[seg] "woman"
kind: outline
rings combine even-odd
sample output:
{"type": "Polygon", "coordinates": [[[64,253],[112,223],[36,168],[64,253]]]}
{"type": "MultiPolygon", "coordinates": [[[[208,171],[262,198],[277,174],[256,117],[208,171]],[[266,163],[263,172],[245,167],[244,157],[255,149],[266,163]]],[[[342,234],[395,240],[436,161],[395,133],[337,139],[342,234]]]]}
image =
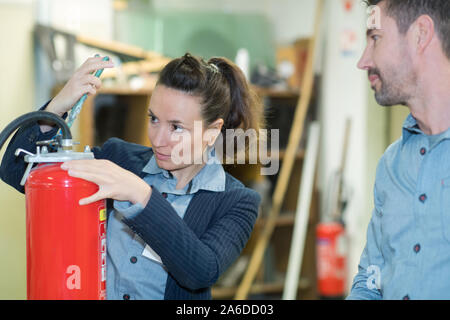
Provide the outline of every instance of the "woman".
{"type": "MultiPolygon", "coordinates": [[[[172,61],[163,69],[150,101],[148,134],[152,148],[129,143],[116,138],[109,139],[102,147],[92,148],[96,160],[79,160],[67,162],[60,166],[72,176],[92,181],[99,186],[98,192],[79,201],[82,206],[101,199],[108,199],[107,248],[107,299],[211,299],[211,287],[239,255],[248,240],[257,216],[260,196],[224,171],[215,154],[213,147],[220,134],[227,129],[259,129],[262,117],[262,109],[247,85],[244,75],[234,64],[223,58],[213,58],[207,62],[188,54],[172,61]],[[201,134],[194,132],[200,123],[201,134]]],[[[112,67],[112,63],[101,61],[101,57],[89,58],[77,71],[57,96],[42,109],[63,116],[84,93],[94,94],[101,85],[101,81],[90,74],[97,69],[112,67]]],[[[21,129],[10,142],[0,169],[1,179],[23,192],[23,188],[18,184],[25,165],[15,161],[13,153],[19,147],[34,151],[36,141],[47,140],[55,135],[57,129],[45,124],[40,124],[21,129]]]]}

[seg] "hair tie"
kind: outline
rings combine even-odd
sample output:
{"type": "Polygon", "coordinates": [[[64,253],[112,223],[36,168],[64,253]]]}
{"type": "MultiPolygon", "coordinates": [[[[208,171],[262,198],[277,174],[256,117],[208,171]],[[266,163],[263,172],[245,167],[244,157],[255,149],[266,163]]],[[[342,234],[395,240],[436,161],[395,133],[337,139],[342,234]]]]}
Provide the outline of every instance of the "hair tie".
{"type": "Polygon", "coordinates": [[[212,72],[215,73],[220,73],[220,71],[217,65],[213,64],[214,63],[209,63],[209,66],[212,72]]]}

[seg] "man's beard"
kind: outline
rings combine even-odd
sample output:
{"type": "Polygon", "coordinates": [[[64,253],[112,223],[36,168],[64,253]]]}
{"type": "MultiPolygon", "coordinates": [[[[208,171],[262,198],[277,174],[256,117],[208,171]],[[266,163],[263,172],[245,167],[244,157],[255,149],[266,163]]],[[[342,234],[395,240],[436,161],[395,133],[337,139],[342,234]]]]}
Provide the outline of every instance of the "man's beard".
{"type": "Polygon", "coordinates": [[[410,73],[409,75],[404,72],[399,73],[393,68],[389,69],[389,71],[382,75],[378,68],[374,68],[369,70],[369,77],[372,75],[377,75],[379,79],[381,85],[378,91],[374,86],[373,88],[375,92],[375,99],[379,105],[384,106],[407,105],[407,101],[412,97],[406,93],[404,88],[407,86],[414,77],[410,73]]]}

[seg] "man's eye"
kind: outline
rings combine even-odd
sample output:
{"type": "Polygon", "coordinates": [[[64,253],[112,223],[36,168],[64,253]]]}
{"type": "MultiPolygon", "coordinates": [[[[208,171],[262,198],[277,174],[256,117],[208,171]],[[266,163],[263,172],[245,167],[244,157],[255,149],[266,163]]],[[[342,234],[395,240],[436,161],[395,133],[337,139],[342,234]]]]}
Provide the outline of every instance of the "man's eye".
{"type": "Polygon", "coordinates": [[[373,35],[371,37],[373,41],[374,39],[375,43],[378,39],[379,41],[379,35],[373,35]]]}

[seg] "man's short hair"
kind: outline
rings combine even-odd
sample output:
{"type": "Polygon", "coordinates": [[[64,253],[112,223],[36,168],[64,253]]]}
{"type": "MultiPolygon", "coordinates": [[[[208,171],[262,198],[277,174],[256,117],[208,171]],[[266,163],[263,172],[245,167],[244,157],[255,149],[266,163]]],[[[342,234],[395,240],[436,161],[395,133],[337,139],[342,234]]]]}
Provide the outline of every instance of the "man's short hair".
{"type": "Polygon", "coordinates": [[[386,2],[386,14],[395,19],[400,33],[404,35],[415,20],[422,15],[428,15],[433,19],[438,36],[441,40],[443,49],[447,57],[450,59],[450,0],[365,0],[364,2],[370,6],[379,4],[381,2],[386,2]]]}

